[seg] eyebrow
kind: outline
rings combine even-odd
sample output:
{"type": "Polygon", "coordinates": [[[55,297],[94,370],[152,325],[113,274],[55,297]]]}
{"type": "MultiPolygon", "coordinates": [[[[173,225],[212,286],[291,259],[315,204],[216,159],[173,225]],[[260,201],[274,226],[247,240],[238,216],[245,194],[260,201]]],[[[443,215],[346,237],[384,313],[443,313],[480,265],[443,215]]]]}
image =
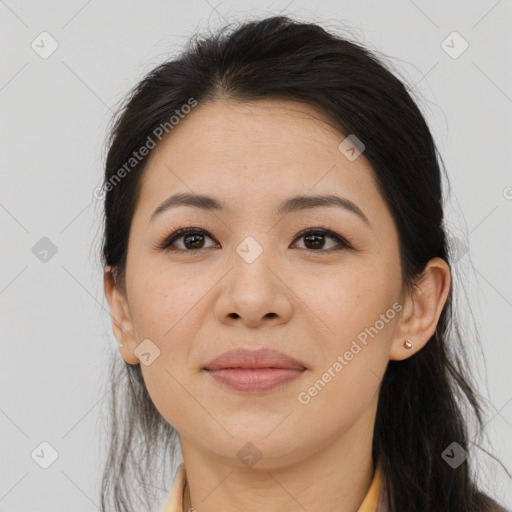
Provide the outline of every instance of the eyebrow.
{"type": "MultiPolygon", "coordinates": [[[[366,223],[370,228],[371,225],[368,219],[361,209],[349,199],[334,195],[328,194],[326,195],[318,195],[296,196],[290,198],[281,203],[276,210],[276,215],[284,215],[293,212],[306,210],[319,207],[335,207],[342,208],[356,215],[366,223]]],[[[152,214],[148,222],[152,221],[156,217],[165,211],[182,206],[187,206],[196,208],[207,211],[218,211],[227,210],[226,203],[208,195],[187,193],[179,193],[169,197],[158,206],[152,214]]]]}

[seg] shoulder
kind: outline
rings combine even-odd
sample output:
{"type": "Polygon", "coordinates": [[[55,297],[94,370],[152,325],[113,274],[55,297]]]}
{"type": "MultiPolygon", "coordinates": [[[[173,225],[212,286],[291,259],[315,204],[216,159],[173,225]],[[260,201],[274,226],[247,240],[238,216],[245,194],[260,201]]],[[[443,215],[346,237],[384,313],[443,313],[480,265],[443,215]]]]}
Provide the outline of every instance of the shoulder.
{"type": "Polygon", "coordinates": [[[512,510],[509,509],[500,504],[492,498],[486,494],[482,493],[480,493],[480,497],[485,505],[485,512],[512,512],[512,510]]]}
{"type": "Polygon", "coordinates": [[[491,504],[490,512],[512,512],[510,509],[507,509],[502,506],[496,502],[492,501],[491,504]]]}
{"type": "Polygon", "coordinates": [[[510,509],[507,509],[502,506],[496,502],[495,501],[491,501],[491,506],[490,511],[493,512],[512,512],[510,509]]]}

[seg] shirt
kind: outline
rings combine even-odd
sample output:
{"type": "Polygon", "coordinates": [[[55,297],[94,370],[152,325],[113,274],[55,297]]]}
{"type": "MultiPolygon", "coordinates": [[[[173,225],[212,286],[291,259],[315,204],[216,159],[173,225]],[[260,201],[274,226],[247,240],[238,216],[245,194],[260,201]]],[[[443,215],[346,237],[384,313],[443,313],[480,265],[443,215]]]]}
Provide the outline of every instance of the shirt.
{"type": "MultiPolygon", "coordinates": [[[[378,464],[375,471],[371,484],[357,512],[386,512],[384,500],[385,498],[385,491],[382,478],[380,464],[378,464]]],[[[186,473],[184,463],[181,463],[178,468],[166,503],[163,512],[188,512],[183,510],[183,498],[186,481],[186,473]]]]}

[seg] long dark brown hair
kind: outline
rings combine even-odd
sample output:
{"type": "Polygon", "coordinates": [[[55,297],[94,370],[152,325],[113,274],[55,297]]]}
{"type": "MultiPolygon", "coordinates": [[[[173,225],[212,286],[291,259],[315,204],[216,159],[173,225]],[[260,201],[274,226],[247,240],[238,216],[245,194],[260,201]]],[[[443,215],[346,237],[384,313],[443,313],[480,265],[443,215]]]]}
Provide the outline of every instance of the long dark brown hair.
{"type": "MultiPolygon", "coordinates": [[[[283,15],[245,22],[232,29],[227,26],[211,35],[192,37],[179,56],[154,68],[132,91],[121,106],[109,134],[104,180],[104,222],[102,265],[115,268],[117,286],[123,289],[129,232],[147,156],[125,167],[134,153],[150,139],[159,142],[155,135],[163,124],[170,133],[169,119],[192,99],[200,103],[221,98],[247,102],[259,99],[294,99],[321,109],[344,135],[355,134],[365,145],[364,157],[371,163],[381,196],[388,205],[398,230],[403,285],[412,290],[430,258],[440,257],[449,264],[454,277],[453,250],[444,220],[441,169],[444,165],[428,127],[405,80],[398,79],[383,58],[357,42],[326,31],[317,24],[299,22],[283,15]]],[[[478,489],[476,469],[473,456],[454,470],[441,455],[454,441],[471,455],[484,430],[483,413],[484,399],[478,395],[469,375],[467,334],[462,335],[456,320],[452,287],[435,332],[424,348],[406,360],[389,362],[381,384],[372,448],[374,461],[380,460],[387,488],[389,512],[481,512],[495,510],[495,502],[478,489]],[[473,421],[475,433],[471,434],[468,427],[473,421]]],[[[128,365],[116,351],[112,356],[108,456],[102,478],[101,511],[132,512],[144,508],[148,511],[161,491],[169,487],[168,465],[177,458],[179,441],[176,430],[157,411],[146,389],[139,365],[128,365]]]]}

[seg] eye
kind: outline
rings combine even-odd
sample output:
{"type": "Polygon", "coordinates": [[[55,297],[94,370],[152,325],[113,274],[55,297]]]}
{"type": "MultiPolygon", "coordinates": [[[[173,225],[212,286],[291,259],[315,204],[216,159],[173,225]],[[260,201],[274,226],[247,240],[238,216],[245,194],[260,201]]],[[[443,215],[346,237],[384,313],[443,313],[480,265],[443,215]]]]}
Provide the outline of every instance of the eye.
{"type": "MultiPolygon", "coordinates": [[[[352,245],[342,236],[326,228],[310,228],[299,233],[295,240],[304,239],[306,247],[298,247],[314,252],[332,252],[347,249],[353,249],[352,245]],[[335,242],[333,247],[325,249],[325,238],[335,242]]],[[[186,227],[177,230],[173,233],[157,246],[158,249],[169,251],[176,250],[186,252],[195,252],[212,247],[205,247],[205,238],[214,239],[206,230],[194,227],[186,227]],[[181,247],[175,247],[177,241],[181,242],[181,247]]]]}
{"type": "Polygon", "coordinates": [[[352,248],[349,242],[342,236],[328,229],[320,228],[311,228],[301,232],[297,237],[296,240],[303,238],[305,240],[305,244],[311,246],[304,248],[315,252],[329,252],[352,248]],[[326,250],[320,250],[325,248],[325,238],[328,238],[338,243],[333,245],[338,248],[329,248],[326,250]]]}
{"type": "Polygon", "coordinates": [[[204,241],[205,237],[213,239],[206,231],[200,228],[188,227],[179,229],[163,241],[158,247],[165,250],[179,250],[187,252],[191,252],[204,249],[204,241]],[[183,247],[173,247],[173,245],[177,240],[183,241],[183,247]]]}

